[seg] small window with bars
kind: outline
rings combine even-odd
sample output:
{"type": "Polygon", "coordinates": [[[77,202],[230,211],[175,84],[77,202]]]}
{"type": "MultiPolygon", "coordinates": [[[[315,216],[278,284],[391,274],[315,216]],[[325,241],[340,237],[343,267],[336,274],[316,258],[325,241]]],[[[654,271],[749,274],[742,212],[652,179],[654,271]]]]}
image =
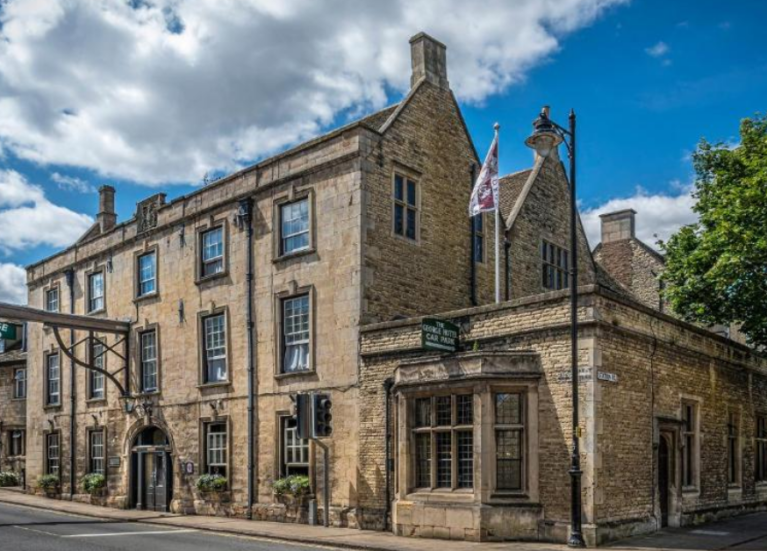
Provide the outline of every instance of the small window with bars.
{"type": "Polygon", "coordinates": [[[443,489],[447,490],[470,489],[474,488],[474,443],[473,439],[474,417],[474,396],[470,394],[453,394],[414,399],[413,439],[415,471],[413,477],[413,487],[417,489],[443,489]]]}
{"type": "Polygon", "coordinates": [[[104,430],[94,430],[89,433],[89,467],[90,473],[104,474],[105,470],[104,430]]]}
{"type": "Polygon", "coordinates": [[[205,425],[206,431],[206,470],[208,474],[227,476],[227,464],[228,450],[227,425],[224,423],[210,423],[205,425]]]}
{"type": "Polygon", "coordinates": [[[299,438],[297,429],[296,418],[286,416],[281,418],[281,457],[280,476],[301,475],[308,476],[310,455],[309,440],[299,438]]]}
{"type": "Polygon", "coordinates": [[[567,289],[569,286],[569,252],[564,249],[545,240],[542,240],[541,247],[542,285],[544,289],[551,290],[556,290],[567,289]]]}
{"type": "Polygon", "coordinates": [[[394,233],[411,240],[417,240],[418,236],[418,186],[416,181],[400,174],[394,174],[394,195],[393,199],[394,217],[394,233]]]}
{"type": "Polygon", "coordinates": [[[45,460],[46,458],[45,466],[46,474],[49,474],[58,476],[60,473],[60,442],[58,433],[51,433],[46,435],[45,460]]]}
{"type": "Polygon", "coordinates": [[[524,490],[525,429],[524,398],[523,393],[508,393],[504,392],[494,394],[495,410],[495,438],[496,460],[496,490],[501,491],[519,492],[524,490]]]}

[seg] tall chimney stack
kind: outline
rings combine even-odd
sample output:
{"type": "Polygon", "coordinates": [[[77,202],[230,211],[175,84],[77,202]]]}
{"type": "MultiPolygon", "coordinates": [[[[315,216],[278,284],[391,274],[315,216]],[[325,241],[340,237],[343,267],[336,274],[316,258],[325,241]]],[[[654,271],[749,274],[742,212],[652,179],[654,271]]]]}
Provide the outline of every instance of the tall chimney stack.
{"type": "Polygon", "coordinates": [[[425,79],[431,83],[445,90],[449,89],[449,84],[447,78],[446,53],[446,46],[426,33],[422,32],[417,34],[410,39],[411,51],[412,74],[411,79],[411,88],[415,86],[421,79],[425,79]]]}
{"type": "Polygon", "coordinates": [[[115,189],[111,186],[105,185],[99,188],[99,211],[97,215],[97,220],[99,224],[101,233],[105,233],[115,227],[117,218],[115,211],[114,204],[115,189]]]}
{"type": "Polygon", "coordinates": [[[622,240],[630,239],[635,237],[635,218],[636,212],[632,208],[600,215],[601,223],[601,241],[603,244],[622,240]]]}

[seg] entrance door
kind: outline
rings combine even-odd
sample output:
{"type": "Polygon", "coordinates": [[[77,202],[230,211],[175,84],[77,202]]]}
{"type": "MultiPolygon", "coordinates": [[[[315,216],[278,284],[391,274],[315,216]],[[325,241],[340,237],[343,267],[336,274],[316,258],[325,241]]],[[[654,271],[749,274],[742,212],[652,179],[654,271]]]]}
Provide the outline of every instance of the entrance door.
{"type": "Polygon", "coordinates": [[[146,509],[158,511],[167,511],[168,505],[168,481],[167,454],[164,452],[151,452],[143,454],[144,462],[143,470],[144,476],[145,499],[146,509]]]}
{"type": "Polygon", "coordinates": [[[661,435],[658,456],[658,478],[660,505],[661,521],[661,527],[668,526],[670,490],[670,457],[668,441],[667,437],[661,435]]]}

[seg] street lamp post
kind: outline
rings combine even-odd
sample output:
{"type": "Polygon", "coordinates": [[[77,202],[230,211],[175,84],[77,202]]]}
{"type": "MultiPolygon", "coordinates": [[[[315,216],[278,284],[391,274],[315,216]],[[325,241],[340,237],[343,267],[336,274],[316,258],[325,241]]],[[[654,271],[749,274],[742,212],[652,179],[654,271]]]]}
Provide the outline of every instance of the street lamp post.
{"type": "Polygon", "coordinates": [[[582,531],[582,508],[580,454],[579,447],[579,406],[578,347],[578,320],[577,316],[578,300],[578,255],[576,193],[576,117],[573,109],[569,115],[569,128],[563,128],[549,118],[549,107],[544,107],[539,116],[533,123],[533,134],[524,142],[541,156],[545,157],[560,144],[564,142],[570,163],[569,177],[570,189],[570,299],[572,411],[572,449],[570,474],[571,478],[571,526],[568,546],[578,548],[585,547],[582,531]]]}

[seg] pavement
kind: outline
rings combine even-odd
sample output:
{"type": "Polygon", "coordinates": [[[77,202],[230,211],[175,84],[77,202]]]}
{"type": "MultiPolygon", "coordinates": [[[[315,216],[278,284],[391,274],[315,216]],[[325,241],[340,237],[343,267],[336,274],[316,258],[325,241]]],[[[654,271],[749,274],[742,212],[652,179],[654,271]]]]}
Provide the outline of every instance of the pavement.
{"type": "MultiPolygon", "coordinates": [[[[122,551],[144,551],[140,543],[151,539],[151,547],[158,551],[186,551],[196,545],[223,551],[235,551],[240,549],[286,551],[313,549],[359,549],[367,551],[476,551],[510,549],[517,551],[564,551],[568,547],[558,544],[526,542],[480,543],[396,537],[390,533],[217,517],[185,515],[109,508],[24,494],[18,490],[0,489],[0,548],[19,549],[26,551],[110,549],[122,551]]],[[[767,513],[757,513],[703,526],[664,530],[651,535],[632,538],[609,545],[610,551],[767,551],[767,513]]]]}

